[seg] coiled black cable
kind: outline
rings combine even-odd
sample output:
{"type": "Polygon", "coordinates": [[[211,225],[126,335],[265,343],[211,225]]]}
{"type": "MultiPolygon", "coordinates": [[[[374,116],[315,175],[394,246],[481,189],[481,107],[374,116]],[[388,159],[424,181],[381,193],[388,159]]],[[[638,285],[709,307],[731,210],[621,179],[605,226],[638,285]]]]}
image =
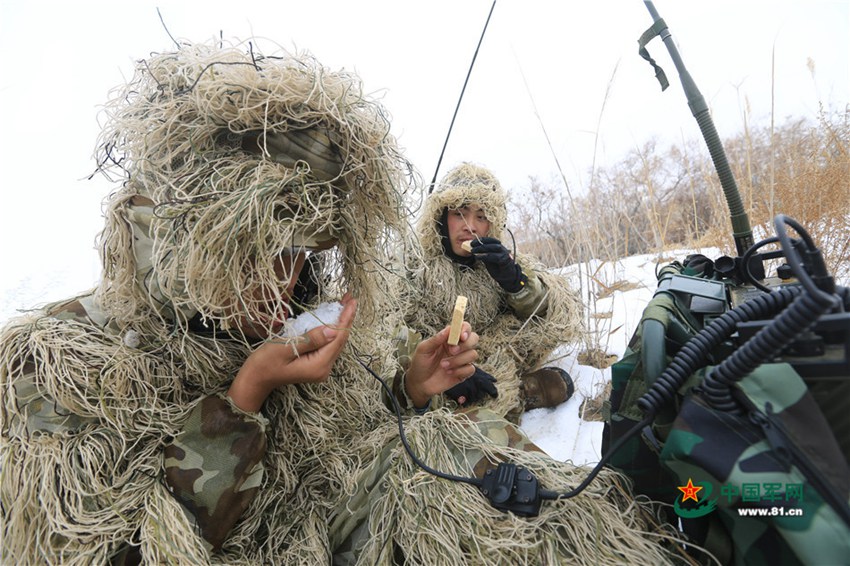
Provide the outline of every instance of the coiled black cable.
{"type": "Polygon", "coordinates": [[[653,386],[636,403],[645,415],[655,415],[664,405],[672,400],[681,386],[690,375],[706,365],[709,352],[734,333],[739,322],[771,318],[782,311],[772,322],[715,368],[703,381],[707,400],[714,408],[733,412],[736,407],[731,397],[730,386],[762,364],[777,355],[801,333],[813,326],[821,315],[840,304],[846,306],[850,292],[845,288],[828,287],[836,294],[820,290],[806,270],[806,265],[819,277],[826,273],[819,253],[812,239],[799,223],[784,215],[779,215],[774,219],[777,235],[787,262],[800,282],[802,287],[786,287],[756,297],[725,313],[703,329],[683,346],[653,386]],[[786,223],[799,233],[808,250],[806,261],[801,258],[792,239],[788,237],[785,228],[786,223]]]}
{"type": "Polygon", "coordinates": [[[736,406],[731,395],[731,386],[762,364],[774,358],[798,336],[815,325],[818,319],[833,306],[832,296],[822,293],[815,295],[802,293],[769,325],[765,327],[710,372],[703,381],[706,401],[715,408],[722,411],[735,412],[736,406]]]}
{"type": "Polygon", "coordinates": [[[772,292],[773,290],[758,281],[753,275],[750,270],[750,259],[757,250],[771,243],[778,243],[779,239],[774,236],[758,242],[746,251],[741,258],[742,274],[745,280],[744,283],[749,283],[758,289],[764,292],[772,292]]]}
{"type": "Polygon", "coordinates": [[[637,406],[647,415],[654,415],[665,405],[673,399],[678,390],[689,376],[706,365],[709,353],[735,332],[738,323],[771,317],[786,307],[801,293],[801,289],[794,287],[780,288],[774,292],[760,295],[723,314],[701,330],[682,347],[654,384],[637,402],[637,406]]]}
{"type": "MultiPolygon", "coordinates": [[[[798,336],[813,327],[821,316],[840,304],[838,296],[820,289],[808,271],[821,278],[826,278],[826,270],[819,252],[810,236],[795,220],[779,214],[774,221],[778,239],[781,244],[786,260],[806,292],[801,294],[776,318],[709,373],[704,380],[705,400],[713,407],[721,411],[736,412],[736,405],[731,395],[731,386],[765,362],[774,358],[798,336]],[[785,229],[786,224],[793,227],[800,235],[807,248],[806,262],[801,256],[785,229]]],[[[827,283],[830,292],[836,289],[830,277],[827,283]]]]}

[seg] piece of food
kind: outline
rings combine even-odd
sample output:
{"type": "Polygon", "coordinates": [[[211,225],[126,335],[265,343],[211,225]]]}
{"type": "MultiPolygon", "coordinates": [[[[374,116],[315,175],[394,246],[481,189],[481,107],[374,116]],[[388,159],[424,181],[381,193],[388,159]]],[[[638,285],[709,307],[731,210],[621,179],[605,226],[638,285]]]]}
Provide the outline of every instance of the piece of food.
{"type": "Polygon", "coordinates": [[[287,320],[284,328],[280,335],[283,337],[292,337],[301,335],[307,333],[312,329],[322,325],[332,325],[337,323],[344,307],[340,302],[329,302],[319,304],[314,311],[306,311],[294,318],[287,320]]]}
{"type": "Polygon", "coordinates": [[[464,250],[471,253],[472,251],[471,240],[467,240],[467,241],[462,242],[461,247],[464,250]]]}
{"type": "Polygon", "coordinates": [[[458,295],[456,301],[453,311],[448,342],[449,345],[457,345],[459,341],[466,308],[469,299],[466,296],[458,295]]]}

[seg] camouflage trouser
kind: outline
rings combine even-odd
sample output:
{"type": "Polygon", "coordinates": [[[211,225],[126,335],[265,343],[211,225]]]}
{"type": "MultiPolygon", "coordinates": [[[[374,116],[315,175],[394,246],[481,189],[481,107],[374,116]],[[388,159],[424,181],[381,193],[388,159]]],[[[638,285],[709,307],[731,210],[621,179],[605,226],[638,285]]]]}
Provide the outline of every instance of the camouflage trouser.
{"type": "MultiPolygon", "coordinates": [[[[330,526],[330,534],[331,544],[334,549],[333,564],[339,566],[348,566],[356,563],[359,548],[370,536],[368,516],[375,503],[383,497],[386,486],[384,480],[389,471],[396,463],[397,453],[399,448],[397,444],[390,444],[381,451],[380,455],[362,474],[358,483],[358,490],[354,495],[338,508],[336,516],[330,526]]],[[[490,441],[497,445],[526,451],[543,452],[514,426],[486,408],[475,408],[463,412],[471,421],[470,426],[474,426],[490,441]]],[[[461,467],[472,469],[475,477],[482,477],[487,470],[497,465],[476,448],[457,447],[451,457],[462,463],[461,467]]],[[[404,563],[404,556],[398,556],[397,562],[404,563]]]]}

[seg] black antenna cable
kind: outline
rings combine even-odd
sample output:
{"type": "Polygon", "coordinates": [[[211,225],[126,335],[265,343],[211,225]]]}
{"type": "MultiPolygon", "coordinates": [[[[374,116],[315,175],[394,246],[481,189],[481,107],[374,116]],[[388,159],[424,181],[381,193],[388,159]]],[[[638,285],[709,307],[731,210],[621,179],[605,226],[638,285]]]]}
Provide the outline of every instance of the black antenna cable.
{"type": "Polygon", "coordinates": [[[496,0],[493,1],[478,43],[476,48],[466,77],[446,136],[431,183],[428,190],[429,194],[433,191],[436,183],[439,170],[449,139],[464,93],[482,42],[495,6],[496,0]]]}

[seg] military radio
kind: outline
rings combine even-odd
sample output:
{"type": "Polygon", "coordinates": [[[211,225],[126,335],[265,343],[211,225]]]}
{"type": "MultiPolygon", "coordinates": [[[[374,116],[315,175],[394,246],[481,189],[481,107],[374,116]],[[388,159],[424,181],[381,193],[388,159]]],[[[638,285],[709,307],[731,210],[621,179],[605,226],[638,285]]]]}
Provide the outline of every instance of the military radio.
{"type": "Polygon", "coordinates": [[[690,107],[708,147],[730,211],[736,255],[710,259],[697,253],[658,269],[658,285],[623,356],[612,368],[612,385],[603,437],[603,462],[631,477],[636,491],[664,504],[668,521],[694,540],[694,555],[706,548],[720,563],[804,563],[843,562],[850,553],[850,409],[850,289],[837,285],[825,266],[822,253],[803,226],[782,213],[773,219],[775,234],[756,243],[733,176],[706,103],[684,65],[667,26],[650,0],[644,1],[654,23],[639,39],[639,52],[652,66],[663,90],[669,86],[666,75],[645,48],[655,36],[662,39],[677,70],[690,107]],[[765,266],[782,263],[770,274],[765,266]],[[758,497],[760,489],[769,490],[769,497],[758,497]],[[702,501],[694,495],[703,489],[702,501]]]}

